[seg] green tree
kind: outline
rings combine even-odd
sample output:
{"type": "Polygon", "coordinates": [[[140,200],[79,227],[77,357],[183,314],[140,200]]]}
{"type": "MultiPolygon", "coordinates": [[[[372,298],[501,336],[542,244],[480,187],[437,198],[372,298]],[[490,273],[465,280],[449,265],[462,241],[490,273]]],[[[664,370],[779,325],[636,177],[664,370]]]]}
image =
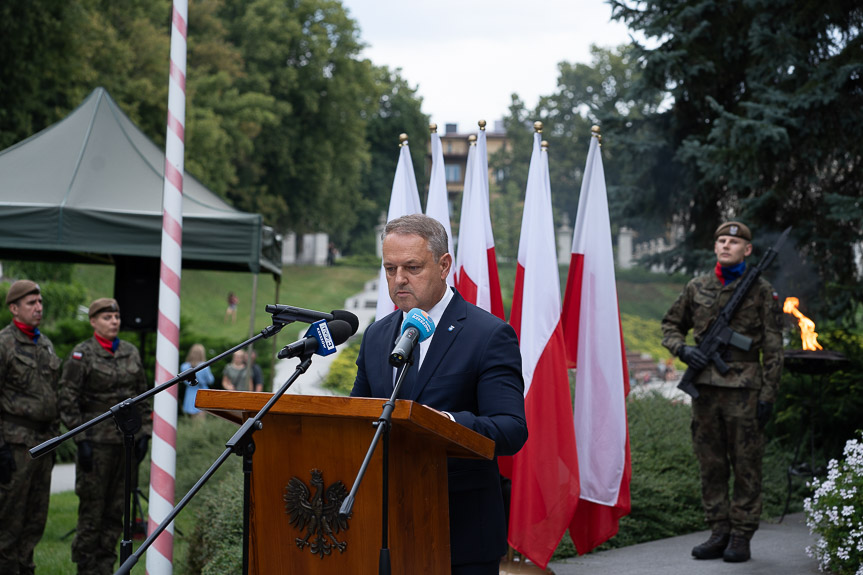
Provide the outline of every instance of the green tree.
{"type": "Polygon", "coordinates": [[[87,22],[80,2],[59,0],[35,0],[26,2],[0,2],[0,107],[0,149],[4,149],[57,121],[79,102],[70,100],[69,92],[75,81],[76,72],[79,66],[78,51],[81,39],[76,34],[87,22]]]}
{"type": "Polygon", "coordinates": [[[241,83],[242,91],[266,93],[274,98],[275,122],[257,136],[253,150],[258,161],[257,170],[245,173],[237,189],[228,194],[246,208],[263,212],[281,228],[299,232],[347,230],[357,222],[353,207],[360,199],[361,175],[368,160],[365,128],[370,112],[368,94],[373,92],[372,67],[370,62],[357,58],[361,48],[356,23],[348,17],[340,3],[330,0],[258,0],[252,1],[226,0],[224,11],[231,41],[240,48],[245,62],[245,77],[241,83]]]}
{"type": "Polygon", "coordinates": [[[408,144],[421,196],[428,179],[425,171],[428,137],[428,116],[421,112],[422,99],[417,94],[417,90],[401,77],[400,70],[391,70],[386,67],[375,67],[373,72],[375,91],[369,95],[371,112],[368,119],[366,131],[370,160],[363,173],[361,187],[362,200],[354,207],[358,219],[349,234],[334,236],[339,245],[345,246],[346,253],[374,253],[375,246],[374,227],[378,224],[381,214],[387,212],[399,153],[399,137],[403,132],[409,136],[408,144]]]}
{"type": "Polygon", "coordinates": [[[591,64],[560,62],[557,92],[541,98],[536,108],[530,112],[515,95],[505,125],[513,146],[491,159],[492,166],[506,174],[495,188],[500,201],[492,204],[498,253],[514,256],[517,246],[535,119],[543,123],[542,139],[549,143],[549,167],[556,224],[561,225],[565,214],[571,224],[575,221],[582,177],[590,142],[592,124],[601,126],[603,158],[613,222],[641,219],[648,223],[654,221],[647,217],[643,197],[638,189],[645,184],[643,158],[655,152],[655,145],[645,120],[655,113],[662,101],[662,94],[655,90],[635,91],[641,72],[633,47],[625,45],[615,48],[591,47],[591,64]]]}
{"type": "Polygon", "coordinates": [[[855,309],[863,299],[863,284],[854,262],[854,246],[863,240],[863,180],[861,176],[863,114],[863,8],[859,3],[843,0],[816,2],[744,0],[611,0],[614,16],[645,36],[649,43],[638,48],[644,72],[642,89],[664,91],[672,104],[650,120],[673,151],[672,167],[667,169],[667,221],[678,221],[686,232],[685,246],[669,255],[672,264],[694,269],[703,263],[697,250],[711,245],[713,230],[723,218],[743,218],[757,228],[763,243],[771,242],[770,233],[794,224],[794,238],[803,261],[814,266],[821,281],[820,294],[813,294],[812,307],[822,314],[853,322],[855,309]]]}

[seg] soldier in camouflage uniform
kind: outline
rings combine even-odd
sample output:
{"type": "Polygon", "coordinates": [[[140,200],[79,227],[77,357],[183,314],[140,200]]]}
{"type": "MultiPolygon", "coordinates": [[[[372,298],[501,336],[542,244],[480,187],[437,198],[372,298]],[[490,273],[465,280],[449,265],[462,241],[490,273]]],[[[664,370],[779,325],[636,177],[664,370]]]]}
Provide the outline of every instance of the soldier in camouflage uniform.
{"type": "Polygon", "coordinates": [[[740,222],[726,222],[716,229],[714,250],[718,259],[714,273],[697,277],[689,282],[662,321],[663,345],[691,367],[702,370],[694,381],[700,395],[692,401],[692,435],[694,450],[699,463],[705,517],[712,530],[711,537],[704,543],[695,547],[691,553],[698,559],[722,558],[730,562],[741,562],[750,559],[749,541],[758,527],[762,506],[763,427],[769,418],[776,398],[781,374],[783,357],[781,332],[782,312],[776,292],[762,276],[752,287],[730,322],[731,329],[752,339],[751,349],[745,352],[729,346],[723,358],[731,369],[724,377],[698,348],[685,343],[686,334],[691,329],[697,344],[734,292],[738,278],[747,272],[745,257],[752,253],[751,231],[740,222]],[[730,466],[734,473],[733,495],[729,503],[728,487],[730,466]]]}
{"type": "MultiPolygon", "coordinates": [[[[111,419],[92,427],[77,436],[76,490],[79,500],[77,531],[72,546],[72,560],[78,564],[78,574],[96,575],[113,573],[117,545],[123,529],[125,452],[123,435],[111,419]]],[[[135,346],[118,338],[120,315],[116,299],[102,298],[93,302],[89,309],[90,322],[94,329],[94,336],[77,345],[64,365],[60,385],[59,403],[64,424],[71,429],[103,414],[122,400],[139,395],[149,389],[138,350],[135,346]]],[[[143,402],[136,405],[142,416],[142,429],[136,434],[134,449],[138,463],[145,456],[152,428],[151,407],[143,402]]]]}
{"type": "Polygon", "coordinates": [[[59,434],[59,423],[57,407],[57,385],[61,363],[50,340],[37,330],[42,318],[42,299],[39,286],[30,280],[19,280],[12,284],[5,297],[14,322],[0,331],[0,572],[4,575],[31,575],[36,571],[33,557],[34,549],[42,536],[48,515],[51,475],[55,455],[49,454],[33,460],[27,450],[59,434]]]}

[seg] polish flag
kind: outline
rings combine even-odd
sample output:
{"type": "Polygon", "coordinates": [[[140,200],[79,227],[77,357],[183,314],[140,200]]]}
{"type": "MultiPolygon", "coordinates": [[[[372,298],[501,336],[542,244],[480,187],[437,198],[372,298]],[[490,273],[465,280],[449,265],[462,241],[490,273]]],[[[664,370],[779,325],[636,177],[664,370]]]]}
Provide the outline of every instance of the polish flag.
{"type": "MultiPolygon", "coordinates": [[[[446,230],[448,241],[448,253],[454,256],[454,251],[450,219],[449,206],[444,163],[444,159],[440,137],[436,130],[436,125],[432,124],[433,128],[431,134],[431,146],[432,164],[429,185],[429,190],[426,208],[426,215],[435,219],[441,223],[446,230]]],[[[446,282],[450,286],[455,286],[455,265],[452,265],[446,282]]]]}
{"type": "Polygon", "coordinates": [[[594,128],[581,189],[562,315],[564,335],[569,366],[577,368],[574,408],[574,424],[579,459],[580,499],[569,530],[579,555],[586,553],[617,534],[619,519],[631,512],[629,484],[631,475],[629,441],[625,401],[629,391],[628,376],[614,273],[611,230],[598,130],[594,128]]]}
{"type": "MultiPolygon", "coordinates": [[[[421,205],[414,171],[407,139],[403,136],[396,170],[392,188],[387,218],[388,222],[401,216],[418,213],[422,213],[421,205]]],[[[378,295],[376,310],[376,319],[381,319],[393,312],[396,308],[389,295],[385,272],[382,264],[379,274],[378,295]]]]}
{"type": "Polygon", "coordinates": [[[540,134],[535,132],[533,151],[528,177],[520,239],[515,289],[510,322],[519,336],[525,387],[525,411],[530,435],[524,447],[513,457],[499,458],[500,471],[512,479],[508,540],[511,546],[544,569],[572,519],[579,499],[578,459],[574,431],[571,422],[571,400],[561,320],[561,298],[548,170],[547,152],[540,146],[540,134]]]}
{"type": "Polygon", "coordinates": [[[489,189],[486,134],[484,128],[485,122],[481,120],[473,166],[471,168],[471,186],[468,201],[466,228],[459,231],[460,253],[465,252],[459,271],[458,290],[466,300],[504,320],[502,298],[489,211],[489,189]]]}

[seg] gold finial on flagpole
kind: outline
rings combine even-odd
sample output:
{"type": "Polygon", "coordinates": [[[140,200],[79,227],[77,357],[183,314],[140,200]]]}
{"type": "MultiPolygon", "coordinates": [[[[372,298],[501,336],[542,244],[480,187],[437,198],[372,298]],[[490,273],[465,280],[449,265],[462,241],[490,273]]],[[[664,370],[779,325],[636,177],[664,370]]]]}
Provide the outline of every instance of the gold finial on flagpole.
{"type": "Polygon", "coordinates": [[[437,131],[437,124],[435,123],[430,123],[429,125],[430,133],[436,133],[437,131]]]}
{"type": "Polygon", "coordinates": [[[406,133],[403,133],[399,135],[399,147],[401,147],[408,144],[408,137],[406,133]]]}
{"type": "Polygon", "coordinates": [[[543,127],[543,125],[541,121],[535,121],[534,124],[534,128],[537,133],[542,133],[543,127]]]}
{"type": "Polygon", "coordinates": [[[474,146],[476,145],[477,137],[475,134],[471,134],[468,136],[469,144],[469,145],[474,146]]]}
{"type": "Polygon", "coordinates": [[[600,131],[600,127],[597,125],[593,125],[591,128],[591,136],[597,138],[598,142],[598,145],[601,146],[602,142],[602,137],[600,131]]]}
{"type": "Polygon", "coordinates": [[[478,123],[480,130],[485,131],[486,127],[486,121],[484,120],[479,120],[478,123]]]}
{"type": "Polygon", "coordinates": [[[541,148],[547,151],[549,147],[549,145],[548,141],[544,140],[542,140],[541,143],[541,148]]]}

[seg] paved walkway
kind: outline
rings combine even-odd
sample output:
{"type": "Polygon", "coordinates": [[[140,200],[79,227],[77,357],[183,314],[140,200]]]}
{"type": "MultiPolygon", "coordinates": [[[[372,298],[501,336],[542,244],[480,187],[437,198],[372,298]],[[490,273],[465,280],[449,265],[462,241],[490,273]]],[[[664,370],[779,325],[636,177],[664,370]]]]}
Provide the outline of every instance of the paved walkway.
{"type": "Polygon", "coordinates": [[[807,575],[819,573],[817,562],[806,555],[805,548],[815,543],[815,537],[810,535],[803,512],[786,516],[782,523],[762,522],[751,543],[752,559],[744,563],[734,564],[718,560],[704,561],[691,558],[691,548],[709,538],[709,532],[705,531],[587,555],[548,565],[556,575],[715,575],[807,575]]]}
{"type": "MultiPolygon", "coordinates": [[[[286,394],[309,395],[334,395],[332,391],[323,387],[322,385],[329,371],[330,366],[333,361],[346,346],[346,344],[337,348],[336,352],[327,356],[313,355],[311,367],[305,373],[300,375],[287,391],[286,394]]],[[[345,309],[357,315],[359,322],[358,334],[361,334],[374,319],[376,308],[366,306],[361,294],[347,299],[345,303],[345,309]]],[[[275,364],[274,384],[276,389],[282,386],[294,372],[299,363],[299,359],[277,360],[275,364]]]]}

